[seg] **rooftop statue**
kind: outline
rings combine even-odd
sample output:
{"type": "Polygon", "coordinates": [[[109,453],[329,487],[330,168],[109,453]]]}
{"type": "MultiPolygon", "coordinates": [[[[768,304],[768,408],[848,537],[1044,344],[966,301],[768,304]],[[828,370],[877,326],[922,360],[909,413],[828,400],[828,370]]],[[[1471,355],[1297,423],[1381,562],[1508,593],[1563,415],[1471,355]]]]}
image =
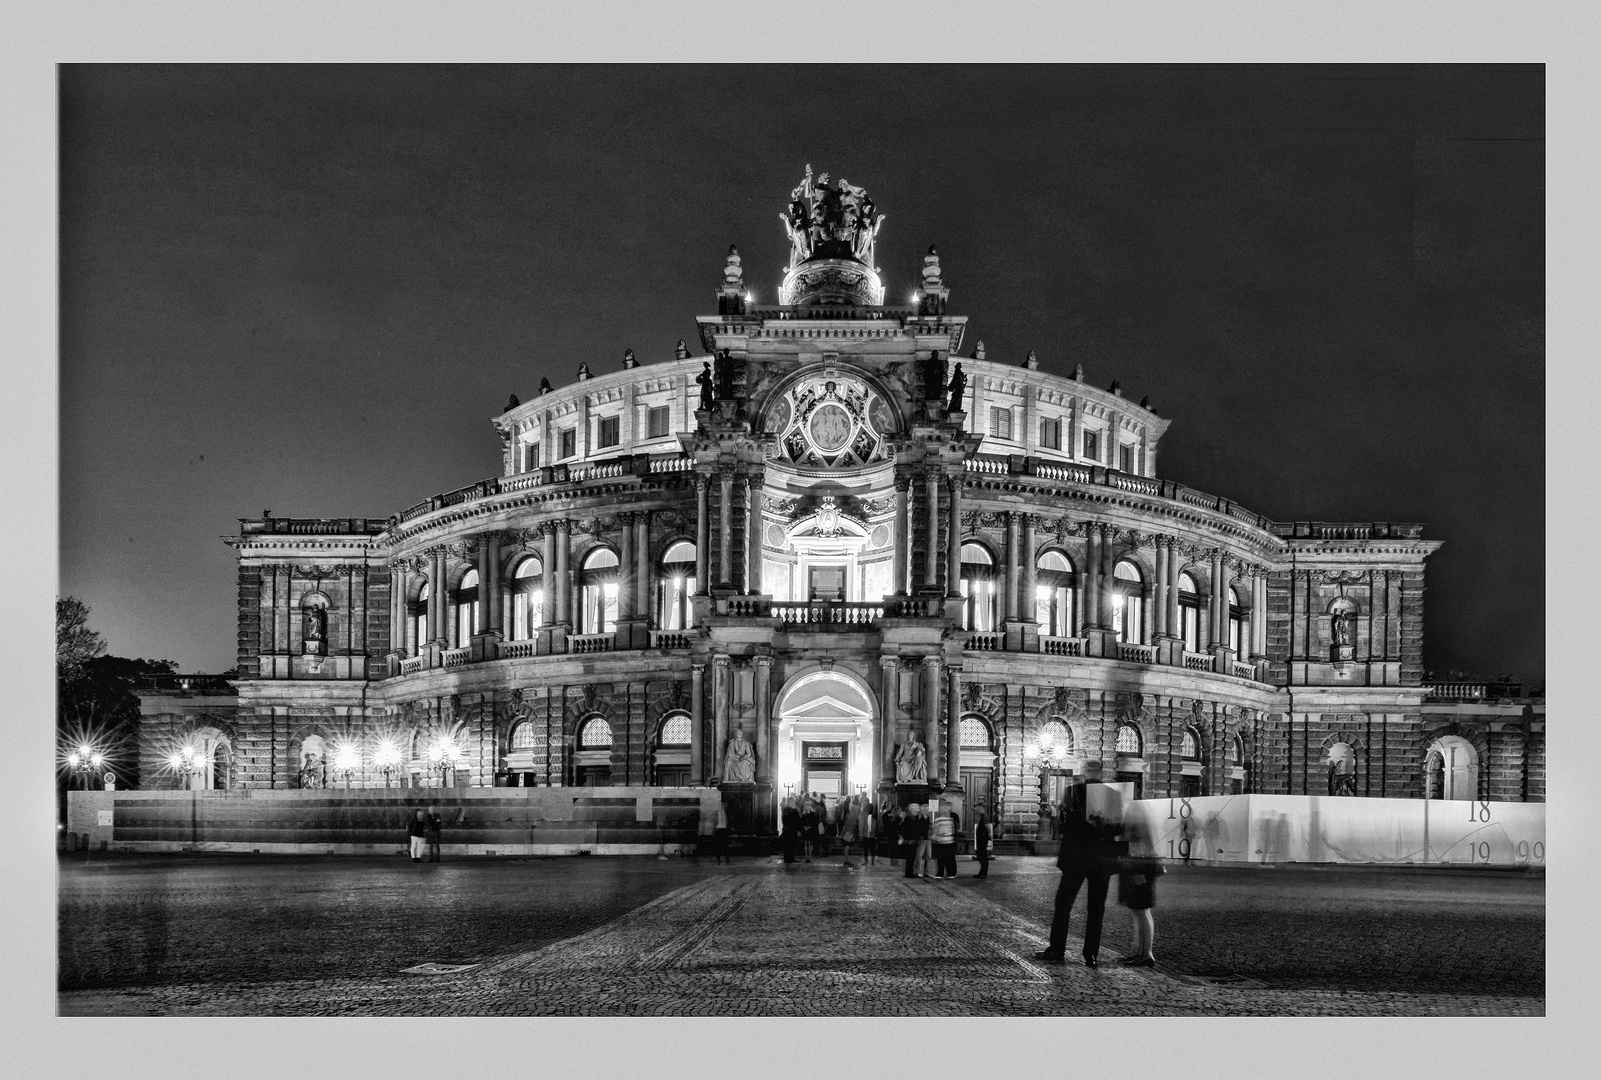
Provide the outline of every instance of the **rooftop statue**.
{"type": "Polygon", "coordinates": [[[851,258],[872,266],[875,236],[884,219],[864,189],[851,184],[842,177],[836,185],[831,185],[829,175],[823,172],[814,180],[809,163],[803,181],[793,190],[787,210],[781,216],[792,245],[790,267],[813,258],[851,258]]]}

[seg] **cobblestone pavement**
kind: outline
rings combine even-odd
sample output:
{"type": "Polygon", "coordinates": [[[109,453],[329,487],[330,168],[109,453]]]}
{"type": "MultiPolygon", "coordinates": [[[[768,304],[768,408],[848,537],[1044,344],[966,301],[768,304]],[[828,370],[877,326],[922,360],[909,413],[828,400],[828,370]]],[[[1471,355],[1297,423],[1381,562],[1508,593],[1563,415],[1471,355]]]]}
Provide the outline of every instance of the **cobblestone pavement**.
{"type": "MultiPolygon", "coordinates": [[[[1208,963],[1227,961],[1228,970],[1196,972],[1175,965],[1158,932],[1159,970],[1039,965],[1028,957],[1044,944],[1044,919],[1057,875],[1045,860],[1003,859],[987,881],[909,881],[887,864],[847,872],[835,860],[791,867],[750,859],[732,868],[638,859],[386,865],[372,861],[217,864],[187,858],[165,866],[111,864],[103,875],[64,867],[62,878],[62,1014],[487,1015],[1543,1015],[1544,993],[1521,992],[1497,976],[1503,960],[1492,959],[1475,986],[1442,992],[1420,977],[1407,985],[1265,984],[1253,977],[1220,983],[1195,976],[1239,976],[1303,952],[1328,933],[1316,924],[1345,879],[1327,872],[1179,869],[1165,878],[1161,926],[1240,920],[1246,933],[1214,950],[1208,963]],[[174,905],[165,956],[137,957],[116,981],[104,965],[87,964],[117,933],[87,931],[97,901],[110,916],[120,893],[146,896],[145,905],[174,905]],[[359,923],[388,903],[380,934],[400,941],[374,955],[354,953],[375,943],[359,923]],[[314,958],[307,943],[344,934],[357,943],[331,959],[314,958]],[[1264,893],[1275,898],[1253,910],[1225,910],[1228,903],[1264,893]],[[1181,917],[1191,892],[1215,906],[1181,917]],[[279,960],[261,933],[289,935],[279,960]],[[234,911],[255,911],[243,935],[233,928],[234,911]],[[466,970],[403,973],[429,961],[466,970]],[[266,915],[285,905],[298,914],[288,918],[266,915]],[[1297,915],[1289,926],[1275,914],[1287,908],[1297,915]]],[[[1505,881],[1460,877],[1425,887],[1413,902],[1422,912],[1441,906],[1434,893],[1488,894],[1477,906],[1520,909],[1537,924],[1543,951],[1543,881],[1533,895],[1521,879],[1507,902],[1505,881]]],[[[1109,960],[1126,942],[1126,913],[1113,906],[1102,955],[1109,960]]],[[[1359,879],[1354,892],[1379,898],[1409,891],[1359,879]]],[[[125,937],[148,912],[120,923],[125,937]]],[[[1353,911],[1376,902],[1359,898],[1342,902],[1353,911]]]]}

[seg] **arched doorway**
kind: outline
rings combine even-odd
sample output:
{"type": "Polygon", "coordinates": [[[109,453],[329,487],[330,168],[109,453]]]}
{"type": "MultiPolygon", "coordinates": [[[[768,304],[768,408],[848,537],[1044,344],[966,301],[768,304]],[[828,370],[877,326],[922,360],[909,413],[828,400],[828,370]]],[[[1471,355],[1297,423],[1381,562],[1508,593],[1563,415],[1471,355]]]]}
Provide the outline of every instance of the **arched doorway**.
{"type": "Polygon", "coordinates": [[[973,837],[977,817],[976,811],[983,810],[993,827],[996,820],[995,790],[996,764],[998,760],[997,743],[991,726],[987,719],[975,713],[968,713],[961,718],[959,726],[959,767],[966,811],[963,815],[962,829],[969,838],[973,837]]]}
{"type": "Polygon", "coordinates": [[[776,778],[778,799],[810,793],[821,795],[831,806],[839,799],[857,793],[871,794],[878,775],[874,760],[874,734],[877,711],[874,696],[866,682],[851,672],[814,668],[791,677],[777,696],[776,778]]]}
{"type": "Polygon", "coordinates": [[[1456,800],[1470,800],[1478,797],[1478,756],[1473,744],[1460,736],[1448,735],[1439,738],[1430,746],[1425,757],[1425,797],[1431,799],[1456,800]]]}

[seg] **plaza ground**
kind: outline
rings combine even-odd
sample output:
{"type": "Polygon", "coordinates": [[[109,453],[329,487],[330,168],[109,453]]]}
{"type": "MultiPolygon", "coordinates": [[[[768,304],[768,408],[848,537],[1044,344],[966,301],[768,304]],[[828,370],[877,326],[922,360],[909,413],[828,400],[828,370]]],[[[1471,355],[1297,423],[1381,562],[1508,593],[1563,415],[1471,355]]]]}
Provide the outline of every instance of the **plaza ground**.
{"type": "MultiPolygon", "coordinates": [[[[420,865],[398,857],[139,856],[98,854],[60,860],[59,991],[64,1014],[541,1014],[888,1015],[967,1014],[1543,1015],[1545,1008],[1545,891],[1543,874],[1418,868],[1174,866],[1159,884],[1157,971],[1036,965],[1028,957],[1043,944],[1058,874],[1048,859],[999,859],[984,882],[965,859],[957,881],[908,881],[888,863],[846,870],[837,857],[787,869],[768,859],[744,858],[731,867],[676,858],[467,859],[420,865]]],[[[1112,902],[1101,957],[1109,962],[1129,945],[1128,914],[1112,902]]],[[[1071,926],[1070,959],[1078,950],[1083,898],[1071,926]]]]}

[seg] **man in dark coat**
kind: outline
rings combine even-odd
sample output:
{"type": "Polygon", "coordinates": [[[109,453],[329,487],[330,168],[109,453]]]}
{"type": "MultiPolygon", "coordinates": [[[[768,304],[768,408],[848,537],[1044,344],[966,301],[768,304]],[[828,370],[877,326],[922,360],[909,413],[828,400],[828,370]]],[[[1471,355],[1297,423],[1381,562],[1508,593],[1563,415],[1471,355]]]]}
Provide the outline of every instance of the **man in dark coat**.
{"type": "MultiPolygon", "coordinates": [[[[1057,864],[1063,875],[1056,895],[1048,947],[1034,956],[1036,960],[1059,964],[1064,962],[1069,915],[1081,886],[1087,886],[1087,915],[1084,936],[1083,956],[1086,966],[1096,967],[1109,880],[1116,863],[1115,828],[1087,814],[1087,784],[1082,781],[1075,784],[1065,797],[1060,846],[1057,864]]],[[[1098,781],[1098,769],[1088,775],[1089,782],[1098,781]]]]}

